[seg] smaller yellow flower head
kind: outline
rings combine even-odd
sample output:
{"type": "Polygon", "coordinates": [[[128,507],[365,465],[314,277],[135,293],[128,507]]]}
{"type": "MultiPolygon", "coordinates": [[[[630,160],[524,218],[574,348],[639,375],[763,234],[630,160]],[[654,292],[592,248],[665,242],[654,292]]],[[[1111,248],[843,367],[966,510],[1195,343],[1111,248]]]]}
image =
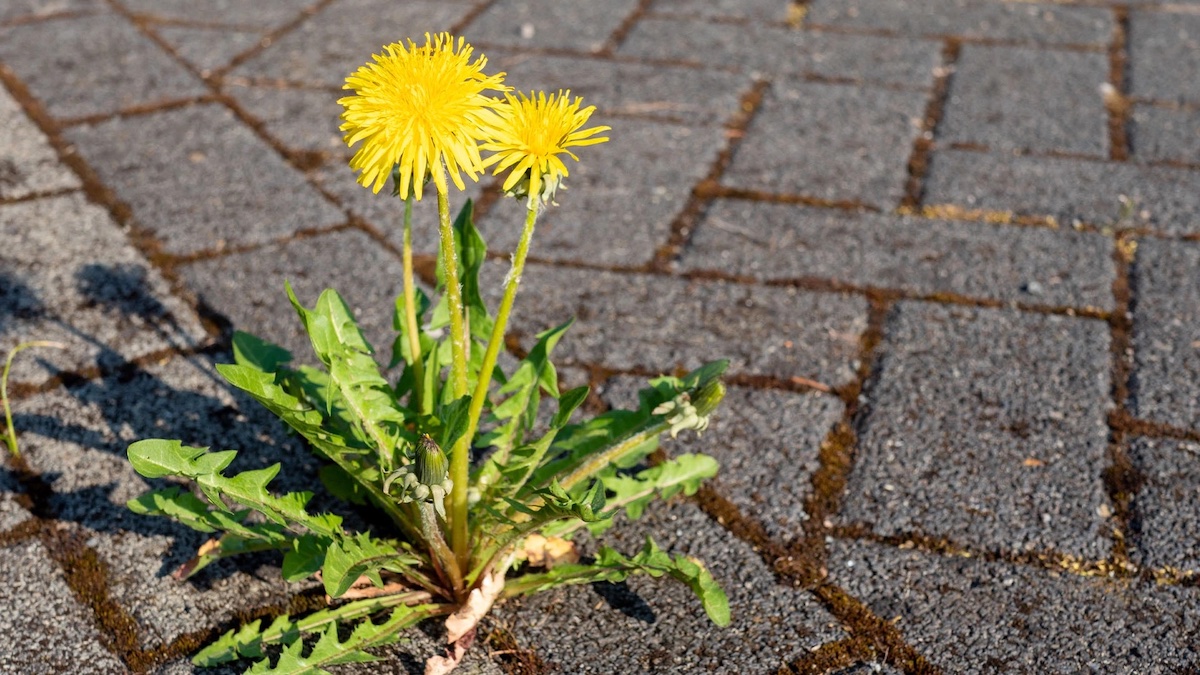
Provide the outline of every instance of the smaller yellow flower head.
{"type": "Polygon", "coordinates": [[[503,185],[504,191],[510,191],[524,180],[529,181],[524,190],[532,207],[538,198],[548,202],[569,172],[559,155],[566,154],[578,162],[578,157],[567,148],[592,145],[608,141],[608,137],[594,137],[598,133],[611,129],[604,125],[581,130],[595,110],[594,105],[581,109],[582,98],[570,99],[570,91],[548,95],[542,92],[516,96],[506,93],[506,102],[496,106],[482,149],[495,153],[482,162],[484,168],[496,164],[495,174],[512,169],[503,185]]]}
{"type": "Polygon", "coordinates": [[[439,191],[447,190],[445,172],[460,190],[466,189],[459,172],[464,170],[473,181],[480,168],[479,142],[482,138],[486,111],[499,102],[483,94],[484,90],[506,91],[502,73],[491,77],[481,72],[487,61],[483,56],[472,62],[473,48],[460,37],[456,42],[447,32],[426,38],[426,45],[392,43],[347,78],[343,89],[354,90],[354,95],[341,98],[344,139],[350,147],[362,141],[349,165],[359,173],[358,182],[378,193],[397,165],[400,178],[398,189],[401,198],[407,198],[411,186],[416,199],[421,199],[423,182],[430,173],[439,191]]]}

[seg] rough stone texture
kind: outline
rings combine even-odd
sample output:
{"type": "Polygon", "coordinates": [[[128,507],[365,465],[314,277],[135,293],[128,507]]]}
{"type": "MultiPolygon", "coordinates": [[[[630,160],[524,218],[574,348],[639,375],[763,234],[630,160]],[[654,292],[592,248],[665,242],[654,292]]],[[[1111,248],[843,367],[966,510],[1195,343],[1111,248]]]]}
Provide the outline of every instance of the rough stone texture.
{"type": "Polygon", "coordinates": [[[225,90],[239,105],[264,126],[268,134],[289,149],[316,152],[335,156],[350,155],[350,151],[343,141],[339,118],[344,109],[337,103],[338,99],[349,93],[324,89],[286,89],[275,87],[258,87],[242,84],[236,81],[227,84],[225,90]]]}
{"type": "Polygon", "coordinates": [[[1200,70],[1200,16],[1190,14],[1135,11],[1131,15],[1128,40],[1130,57],[1129,76],[1132,94],[1136,96],[1172,100],[1183,99],[1200,102],[1200,82],[1186,75],[1200,70]]]}
{"type": "Polygon", "coordinates": [[[1130,444],[1129,453],[1134,465],[1145,480],[1134,499],[1135,527],[1132,539],[1135,560],[1140,564],[1157,568],[1168,566],[1184,570],[1200,571],[1200,526],[1196,525],[1200,509],[1200,445],[1192,442],[1139,438],[1130,444]]]}
{"type": "Polygon", "coordinates": [[[77,602],[60,569],[50,558],[44,546],[36,539],[0,549],[0,598],[6,610],[0,615],[0,628],[8,638],[0,644],[0,670],[33,674],[65,673],[96,674],[122,672],[124,668],[121,662],[107,652],[95,627],[91,613],[77,602]]]}
{"type": "Polygon", "coordinates": [[[206,104],[127,119],[117,119],[69,130],[68,137],[100,175],[114,187],[120,199],[132,207],[137,223],[155,233],[168,253],[183,254],[264,243],[301,231],[326,228],[345,221],[344,216],[306,183],[300,174],[221,106],[206,104]]]}
{"type": "Polygon", "coordinates": [[[1008,150],[1072,153],[1108,157],[1108,116],[1100,92],[1100,85],[1107,80],[1109,64],[1105,53],[1044,50],[978,45],[965,45],[956,64],[943,119],[938,128],[939,142],[984,144],[995,151],[1008,150]]]}
{"type": "Polygon", "coordinates": [[[19,198],[42,192],[75,188],[80,186],[79,178],[59,162],[55,152],[49,141],[41,132],[23,113],[18,103],[0,86],[0,199],[19,198]]]}
{"type": "Polygon", "coordinates": [[[917,651],[948,672],[987,673],[1000,671],[1050,673],[1105,672],[1171,673],[1189,669],[1200,656],[1195,645],[1197,590],[1146,583],[1083,577],[1003,563],[936,555],[921,551],[893,549],[867,543],[836,541],[830,548],[831,581],[865,602],[879,617],[898,618],[896,626],[917,651]]]}
{"type": "Polygon", "coordinates": [[[1109,403],[1108,328],[1102,321],[996,310],[901,302],[886,326],[878,383],[867,395],[871,406],[859,435],[859,454],[847,487],[843,511],[845,520],[870,522],[878,534],[891,535],[919,532],[983,550],[1053,550],[1090,559],[1105,558],[1111,545],[1103,535],[1102,507],[1110,509],[1101,476],[1108,463],[1105,416],[1109,403]]]}
{"type": "Polygon", "coordinates": [[[19,343],[31,340],[57,341],[67,346],[64,350],[41,348],[23,352],[13,364],[12,382],[38,383],[61,371],[79,372],[94,367],[111,368],[126,361],[170,348],[185,349],[201,345],[208,339],[193,311],[173,296],[159,274],[129,243],[104,210],[86,202],[80,193],[0,206],[0,239],[5,243],[0,252],[0,351],[5,353],[19,343]]]}
{"type": "Polygon", "coordinates": [[[1200,243],[1147,239],[1139,242],[1131,277],[1136,299],[1134,306],[1134,369],[1131,391],[1131,408],[1138,416],[1183,427],[1200,427],[1200,280],[1195,273],[1200,267],[1200,243]]]}
{"type": "Polygon", "coordinates": [[[614,114],[637,115],[692,125],[723,124],[740,111],[740,94],[750,90],[752,83],[748,77],[718,71],[573,57],[542,56],[514,53],[507,55],[489,57],[489,67],[507,72],[505,83],[518,92],[569,90],[573,97],[582,96],[585,105],[597,105],[598,117],[603,117],[619,131],[627,123],[623,120],[610,118],[614,114]]]}
{"type": "Polygon", "coordinates": [[[751,123],[722,182],[732,187],[808,196],[831,201],[857,201],[881,208],[892,208],[903,197],[906,178],[905,168],[925,107],[925,96],[921,93],[858,88],[814,83],[778,83],[767,95],[751,123]]]}
{"type": "Polygon", "coordinates": [[[1147,167],[1124,163],[1053,158],[1021,157],[948,150],[934,153],[926,184],[926,204],[955,204],[963,208],[1054,216],[1066,225],[1077,219],[1098,226],[1113,225],[1122,213],[1121,195],[1133,198],[1140,221],[1171,234],[1185,234],[1200,231],[1195,214],[1200,212],[1200,172],[1171,167],[1147,167]]]}
{"type": "Polygon", "coordinates": [[[1111,10],[1099,7],[1069,7],[1020,1],[1006,2],[991,0],[816,0],[811,5],[806,21],[809,25],[854,29],[890,31],[898,34],[934,37],[948,35],[978,39],[996,39],[1026,41],[1043,44],[1077,44],[1106,45],[1111,38],[1113,25],[1111,10]]]}
{"type": "Polygon", "coordinates": [[[1200,111],[1193,109],[1174,109],[1145,105],[1138,105],[1133,108],[1130,126],[1132,155],[1139,160],[1173,162],[1196,163],[1200,157],[1200,111]]]}
{"type": "Polygon", "coordinates": [[[315,4],[313,0],[256,0],[252,3],[236,0],[121,0],[122,4],[132,12],[157,18],[212,23],[216,19],[221,24],[274,28],[299,16],[308,8],[315,4]]]}
{"type": "Polygon", "coordinates": [[[777,0],[655,0],[650,4],[649,11],[655,13],[710,17],[732,17],[771,21],[782,21],[788,19],[788,3],[777,0]]]}
{"type": "MultiPolygon", "coordinates": [[[[734,663],[745,672],[768,672],[826,642],[847,637],[834,619],[808,594],[776,583],[774,575],[747,543],[739,541],[690,504],[680,503],[669,507],[657,503],[638,521],[628,524],[621,515],[619,524],[601,536],[600,541],[628,555],[638,552],[648,534],[666,551],[699,557],[728,594],[733,622],[728,628],[717,628],[708,621],[699,603],[686,587],[668,578],[631,577],[626,583],[567,587],[501,606],[496,612],[496,622],[509,629],[519,644],[528,646],[548,663],[551,672],[590,674],[626,672],[708,673],[734,663]]],[[[584,544],[585,551],[596,550],[590,541],[584,544]]]]}
{"type": "Polygon", "coordinates": [[[738,68],[749,74],[768,77],[813,75],[820,77],[927,88],[933,80],[933,69],[939,64],[941,47],[937,42],[866,35],[852,35],[795,30],[757,23],[733,24],[696,20],[682,20],[647,18],[637,23],[619,49],[618,54],[646,58],[686,62],[708,67],[719,66],[738,68]]]}
{"type": "MultiPolygon", "coordinates": [[[[820,445],[845,410],[841,401],[829,395],[729,387],[725,400],[711,418],[709,430],[698,436],[691,432],[682,432],[676,440],[664,435],[660,446],[671,456],[692,453],[709,454],[720,463],[719,474],[708,483],[738,507],[743,515],[760,521],[771,536],[780,541],[787,541],[801,534],[800,527],[807,518],[803,504],[811,492],[811,477],[819,467],[820,445]]],[[[648,385],[645,378],[619,377],[610,380],[601,392],[603,399],[615,408],[636,409],[637,391],[648,385]]]]}
{"type": "Polygon", "coordinates": [[[708,210],[683,252],[679,265],[682,270],[711,270],[768,280],[827,279],[862,287],[887,288],[928,295],[945,293],[1025,303],[1111,309],[1113,302],[1111,288],[1115,276],[1111,239],[1097,234],[1039,228],[1013,228],[980,223],[952,222],[878,214],[857,214],[804,207],[720,199],[708,210]]]}
{"type": "Polygon", "coordinates": [[[123,19],[110,13],[0,28],[0,60],[17,74],[54,117],[67,118],[107,113],[134,106],[206,94],[204,84],[123,19]],[[54,54],[50,62],[43,57],[54,54]]]}
{"type": "Polygon", "coordinates": [[[0,21],[48,17],[56,14],[92,10],[104,5],[98,0],[9,0],[0,7],[0,21]]]}
{"type": "MultiPolygon", "coordinates": [[[[522,301],[513,311],[512,327],[523,335],[522,345],[532,347],[535,334],[575,316],[577,321],[553,352],[559,361],[598,364],[618,369],[638,368],[667,373],[678,367],[692,369],[711,359],[730,359],[730,373],[767,376],[786,380],[796,376],[814,379],[836,387],[854,377],[860,335],[866,326],[866,302],[858,297],[810,293],[790,288],[768,288],[713,281],[686,281],[667,277],[528,265],[521,286],[522,301]]],[[[492,278],[499,279],[506,267],[492,266],[492,278]]]]}
{"type": "MultiPolygon", "coordinates": [[[[0,533],[7,532],[27,521],[34,516],[23,504],[26,498],[21,494],[21,487],[14,475],[6,470],[0,470],[0,533]]],[[[20,444],[22,438],[18,435],[18,443],[20,444]]]]}
{"type": "Polygon", "coordinates": [[[257,44],[263,38],[261,33],[250,31],[236,31],[211,28],[198,28],[166,25],[155,29],[158,35],[173,47],[178,55],[191,64],[203,74],[209,73],[228,64],[238,55],[257,44]]]}
{"type": "MultiPolygon", "coordinates": [[[[632,268],[653,261],[656,250],[670,239],[672,221],[686,205],[690,187],[705,176],[725,143],[723,130],[716,127],[684,127],[630,119],[608,120],[593,118],[593,123],[612,126],[607,143],[577,149],[580,163],[567,159],[570,175],[556,198],[560,205],[547,208],[538,220],[531,255],[544,260],[572,261],[632,268]]],[[[516,248],[526,212],[523,202],[505,197],[478,223],[492,250],[510,251],[516,248]]]]}
{"type": "Polygon", "coordinates": [[[307,307],[313,307],[324,288],[334,288],[347,301],[380,359],[385,363],[390,360],[392,343],[395,336],[392,326],[395,298],[401,292],[402,264],[360,231],[344,230],[329,234],[192,264],[181,268],[182,276],[203,303],[223,313],[235,329],[249,332],[286,347],[301,363],[315,363],[311,343],[286,295],[285,281],[290,282],[299,300],[307,307]],[[314,261],[320,261],[320,272],[314,271],[314,261]]]}
{"type": "Polygon", "coordinates": [[[471,22],[464,34],[468,40],[482,44],[561,49],[576,51],[598,51],[610,36],[637,7],[637,0],[615,0],[599,4],[590,0],[498,0],[471,22]]]}
{"type": "Polygon", "coordinates": [[[26,458],[54,491],[49,504],[57,518],[76,527],[80,537],[108,567],[110,596],[132,615],[139,627],[139,644],[143,649],[163,645],[180,635],[229,621],[237,611],[282,602],[303,585],[287,585],[280,576],[278,556],[267,555],[228,559],[209,567],[190,582],[177,582],[168,575],[192,556],[207,536],[165,519],[138,516],[126,510],[125,501],[170,484],[164,480],[148,481],[135,474],[124,453],[129,442],[146,438],[182,439],[188,445],[241,451],[229,474],[282,461],[285,469],[271,487],[281,490],[315,489],[317,460],[284,434],[282,425],[248,397],[232,395],[208,361],[176,359],[168,363],[81,384],[17,403],[14,409],[15,422],[24,432],[26,458]]]}
{"type": "Polygon", "coordinates": [[[424,44],[424,34],[446,31],[456,25],[470,9],[471,5],[457,1],[437,2],[426,0],[395,2],[391,0],[340,0],[325,7],[259,54],[232,71],[232,75],[252,78],[273,79],[341,86],[347,76],[365,63],[385,45],[409,39],[424,44]]]}

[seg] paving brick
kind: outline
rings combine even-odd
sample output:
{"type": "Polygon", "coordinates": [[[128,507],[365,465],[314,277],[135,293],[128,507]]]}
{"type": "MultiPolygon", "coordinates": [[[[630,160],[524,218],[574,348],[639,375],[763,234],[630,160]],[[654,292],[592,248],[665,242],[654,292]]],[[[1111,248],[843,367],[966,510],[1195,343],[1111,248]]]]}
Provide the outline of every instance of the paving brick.
{"type": "Polygon", "coordinates": [[[507,73],[505,83],[520,92],[569,90],[573,96],[582,96],[585,105],[597,106],[599,116],[607,117],[612,113],[637,115],[693,125],[723,124],[741,110],[740,95],[750,90],[752,83],[748,77],[714,70],[663,66],[588,58],[557,56],[536,56],[513,53],[489,56],[489,66],[507,73]]]}
{"type": "Polygon", "coordinates": [[[1190,442],[1144,438],[1139,438],[1130,443],[1129,454],[1144,481],[1134,498],[1133,508],[1135,528],[1130,538],[1135,562],[1149,567],[1160,568],[1168,566],[1184,570],[1200,571],[1200,475],[1197,459],[1200,454],[1200,445],[1190,442]]]}
{"type": "Polygon", "coordinates": [[[1136,300],[1133,307],[1135,366],[1132,381],[1131,407],[1138,416],[1183,427],[1200,427],[1200,282],[1194,272],[1200,267],[1200,247],[1197,243],[1147,239],[1139,242],[1131,278],[1136,300]]]}
{"type": "Polygon", "coordinates": [[[837,671],[834,675],[901,675],[901,671],[885,663],[874,662],[868,663],[861,663],[842,670],[837,671]]]}
{"type": "Polygon", "coordinates": [[[766,96],[721,182],[732,187],[802,195],[836,201],[857,201],[888,210],[902,199],[907,178],[906,164],[925,109],[925,94],[812,83],[777,84],[766,96]]]}
{"type": "Polygon", "coordinates": [[[1025,41],[1043,44],[1079,44],[1106,45],[1112,37],[1113,24],[1111,11],[1101,7],[1073,7],[1025,2],[1000,2],[992,0],[816,0],[810,7],[806,20],[807,25],[885,31],[906,35],[937,37],[948,35],[976,39],[995,39],[1025,41]]]}
{"type": "Polygon", "coordinates": [[[706,21],[648,18],[638,22],[618,50],[619,54],[646,58],[683,61],[709,67],[716,66],[736,68],[758,76],[805,75],[927,88],[932,82],[933,70],[939,62],[941,46],[933,41],[802,31],[756,23],[732,24],[706,21]]]}
{"type": "Polygon", "coordinates": [[[921,551],[893,549],[863,542],[836,541],[830,548],[829,565],[831,581],[865,602],[876,615],[895,622],[907,642],[937,666],[949,672],[1113,672],[1168,673],[1188,669],[1200,656],[1194,642],[1197,620],[1194,612],[1197,590],[1079,576],[968,558],[939,556],[921,551]]]}
{"type": "Polygon", "coordinates": [[[1190,75],[1200,69],[1200,15],[1135,11],[1131,15],[1128,40],[1130,60],[1129,71],[1130,92],[1135,96],[1173,100],[1183,99],[1200,100],[1200,82],[1190,75]]]}
{"type": "Polygon", "coordinates": [[[250,86],[236,81],[226,84],[225,90],[242,108],[264,125],[267,133],[290,149],[326,153],[331,156],[350,156],[351,152],[342,139],[340,116],[344,110],[336,101],[348,92],[336,92],[325,89],[306,89],[250,86]]]}
{"type": "Polygon", "coordinates": [[[59,162],[56,153],[45,136],[24,114],[19,104],[4,89],[0,87],[0,198],[19,198],[42,192],[75,188],[81,185],[76,175],[59,162]]]}
{"type": "Polygon", "coordinates": [[[15,360],[12,375],[13,382],[40,383],[61,370],[80,372],[92,367],[112,368],[126,361],[170,348],[193,348],[208,340],[193,311],[171,295],[165,281],[129,243],[105,211],[86,202],[80,193],[0,206],[0,239],[5,242],[0,261],[0,350],[5,353],[19,342],[34,340],[60,341],[68,347],[64,350],[41,349],[25,352],[15,360]]]}
{"type": "Polygon", "coordinates": [[[575,51],[598,51],[608,38],[638,6],[637,0],[617,0],[600,4],[587,0],[500,0],[492,4],[466,27],[465,35],[469,41],[490,45],[563,49],[575,51]]]}
{"type": "Polygon", "coordinates": [[[1108,116],[1100,92],[1100,85],[1106,81],[1109,67],[1107,54],[1099,53],[975,45],[964,45],[951,80],[944,118],[938,129],[939,141],[982,144],[994,150],[1053,151],[1108,157],[1108,116]]]}
{"type": "MultiPolygon", "coordinates": [[[[0,533],[7,532],[29,520],[33,515],[26,507],[27,502],[25,497],[21,494],[22,490],[14,475],[7,471],[0,471],[0,533]]],[[[18,444],[22,439],[18,434],[18,444]]]]}
{"type": "Polygon", "coordinates": [[[1145,224],[1173,234],[1185,234],[1200,231],[1194,216],[1200,209],[1200,172],[1172,167],[1147,167],[1124,163],[1053,158],[1025,157],[948,150],[934,153],[926,182],[925,203],[930,204],[954,204],[965,208],[1053,216],[1065,224],[1078,220],[1098,226],[1114,225],[1122,213],[1121,195],[1133,198],[1138,214],[1145,212],[1145,224]]]}
{"type": "Polygon", "coordinates": [[[51,115],[62,118],[77,117],[112,112],[123,108],[206,94],[203,83],[122,18],[111,14],[99,15],[60,19],[0,29],[0,60],[24,80],[32,94],[44,104],[51,115]],[[48,54],[54,55],[49,63],[48,54]]]}
{"type": "Polygon", "coordinates": [[[10,0],[0,7],[0,21],[4,21],[18,18],[25,19],[36,17],[46,17],[60,13],[86,11],[100,7],[104,4],[98,0],[10,0]]]}
{"type": "Polygon", "coordinates": [[[450,30],[472,7],[459,1],[443,2],[420,0],[397,2],[389,0],[341,0],[327,6],[281,38],[261,53],[232,71],[233,76],[274,79],[327,84],[341,86],[349,75],[381,51],[384,45],[409,39],[424,45],[424,34],[450,30]]]}
{"type": "Polygon", "coordinates": [[[0,669],[6,672],[37,673],[65,673],[95,674],[123,672],[124,668],[121,662],[105,649],[90,612],[76,601],[59,568],[50,558],[44,546],[39,541],[27,541],[0,550],[0,600],[6,609],[0,616],[0,628],[8,638],[0,644],[0,669]]]}
{"type": "MultiPolygon", "coordinates": [[[[760,521],[774,539],[785,542],[800,535],[802,523],[808,518],[803,506],[811,491],[811,477],[820,468],[819,451],[824,439],[843,413],[844,407],[839,399],[829,395],[729,387],[725,400],[712,416],[709,430],[700,435],[684,431],[676,440],[664,435],[660,446],[672,456],[688,453],[703,453],[714,457],[720,464],[719,474],[708,483],[738,507],[742,514],[760,521]]],[[[647,379],[621,376],[609,381],[601,392],[603,399],[615,408],[635,409],[638,405],[637,391],[647,386],[647,379]]]]}
{"type": "Polygon", "coordinates": [[[1174,109],[1143,105],[1134,106],[1130,126],[1130,143],[1133,157],[1140,160],[1196,163],[1200,155],[1200,112],[1195,109],[1174,109]]]}
{"type": "MultiPolygon", "coordinates": [[[[678,367],[692,369],[707,361],[724,358],[731,360],[730,373],[769,376],[786,380],[796,376],[815,379],[836,387],[854,378],[859,338],[866,325],[866,302],[858,297],[708,281],[687,281],[670,277],[549,267],[528,264],[511,322],[526,348],[532,347],[534,334],[575,316],[576,322],[554,351],[557,361],[599,364],[618,369],[638,368],[667,373],[678,367]]],[[[498,281],[508,267],[497,263],[487,273],[498,281]]],[[[487,291],[497,296],[498,284],[487,291]]]]}
{"type": "Polygon", "coordinates": [[[204,304],[227,317],[235,329],[247,331],[284,346],[292,351],[298,362],[315,363],[310,341],[286,296],[284,282],[289,280],[299,299],[311,308],[324,288],[334,288],[346,299],[383,362],[390,360],[393,339],[392,320],[396,297],[401,291],[402,270],[400,262],[359,230],[344,230],[338,232],[189,264],[180,270],[181,276],[204,304]]]}
{"type": "Polygon", "coordinates": [[[302,231],[329,227],[344,221],[344,215],[306,184],[302,176],[223,107],[211,103],[126,119],[115,119],[96,125],[71,128],[66,135],[101,177],[133,211],[137,223],[154,233],[167,253],[186,254],[234,246],[264,243],[302,231]]]}
{"type": "Polygon", "coordinates": [[[122,0],[122,4],[129,10],[138,14],[164,19],[202,22],[249,26],[265,28],[275,28],[297,17],[314,4],[313,0],[258,0],[250,4],[237,0],[122,0]]]}
{"type": "MultiPolygon", "coordinates": [[[[508,628],[519,644],[533,650],[556,672],[588,674],[630,672],[710,673],[734,664],[745,672],[770,672],[823,643],[847,637],[834,618],[804,591],[777,584],[773,574],[751,547],[718,526],[693,505],[681,502],[673,506],[653,505],[640,522],[628,523],[619,515],[619,524],[601,537],[600,541],[629,555],[638,551],[649,534],[664,550],[699,557],[728,594],[733,622],[726,629],[713,627],[690,591],[674,580],[632,577],[626,583],[567,587],[503,605],[496,610],[496,621],[508,628]]],[[[595,550],[589,540],[583,550],[595,550]]]]}
{"type": "Polygon", "coordinates": [[[762,280],[828,279],[857,286],[894,289],[919,294],[951,293],[974,297],[1035,304],[1112,309],[1111,287],[1115,276],[1111,238],[1093,233],[943,221],[881,214],[856,214],[797,206],[720,199],[709,208],[683,252],[678,266],[686,271],[707,270],[750,276],[762,280]]]}
{"type": "Polygon", "coordinates": [[[107,567],[109,594],[138,622],[140,648],[154,648],[168,643],[184,633],[218,626],[233,619],[237,612],[269,604],[280,604],[304,585],[283,583],[279,570],[280,557],[267,554],[217,562],[189,582],[177,582],[168,574],[191,557],[207,536],[165,519],[139,516],[128,511],[124,503],[154,488],[171,484],[164,480],[148,481],[136,475],[125,456],[126,445],[136,440],[153,437],[179,439],[192,446],[237,449],[240,453],[230,473],[282,462],[283,470],[271,487],[280,490],[321,490],[316,477],[318,461],[284,432],[283,425],[248,397],[232,395],[208,361],[176,359],[166,364],[80,384],[17,402],[14,410],[16,424],[24,430],[26,459],[51,487],[50,506],[59,520],[70,524],[107,567]]]}
{"type": "Polygon", "coordinates": [[[650,4],[649,11],[656,14],[672,14],[709,17],[732,17],[771,21],[783,21],[788,19],[789,9],[788,3],[777,0],[655,0],[650,4]]]}
{"type": "MultiPolygon", "coordinates": [[[[578,163],[568,160],[570,175],[565,184],[570,189],[557,193],[558,206],[551,206],[539,218],[531,255],[542,259],[565,260],[617,266],[637,266],[653,261],[656,249],[669,241],[672,220],[683,210],[693,185],[704,177],[726,143],[723,130],[717,127],[685,127],[631,119],[594,119],[596,123],[612,126],[607,143],[580,149],[578,163]]],[[[526,212],[522,202],[508,197],[499,201],[479,224],[494,250],[515,250],[526,212]]]]}
{"type": "Polygon", "coordinates": [[[156,27],[157,34],[173,47],[178,55],[191,64],[204,75],[229,64],[236,56],[257,44],[263,37],[261,33],[254,31],[175,26],[156,27]]]}
{"type": "Polygon", "coordinates": [[[1109,327],[1098,320],[906,302],[900,303],[886,326],[878,384],[867,394],[872,405],[859,433],[859,453],[845,492],[844,520],[871,523],[878,534],[891,535],[919,532],[983,550],[1053,550],[1094,560],[1107,556],[1109,547],[1100,510],[1109,506],[1101,476],[1108,465],[1106,413],[1109,403],[1109,327]]]}

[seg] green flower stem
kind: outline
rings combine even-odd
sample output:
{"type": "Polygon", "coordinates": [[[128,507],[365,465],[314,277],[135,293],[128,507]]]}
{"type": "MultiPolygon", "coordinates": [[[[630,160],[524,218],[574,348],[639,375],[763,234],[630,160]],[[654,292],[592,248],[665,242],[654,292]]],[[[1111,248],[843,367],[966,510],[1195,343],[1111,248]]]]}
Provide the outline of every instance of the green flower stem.
{"type": "Polygon", "coordinates": [[[447,545],[437,522],[437,518],[432,505],[422,502],[417,505],[420,515],[420,521],[422,533],[429,547],[431,556],[436,568],[443,577],[442,581],[457,593],[465,592],[462,575],[461,566],[457,561],[454,554],[447,545]]]}
{"type": "Polygon", "coordinates": [[[559,482],[563,489],[569,490],[580,482],[588,478],[613,462],[618,461],[622,456],[659,435],[670,428],[670,423],[660,422],[628,437],[623,441],[600,453],[592,456],[586,462],[575,469],[559,482]]]}
{"type": "Polygon", "coordinates": [[[12,456],[20,456],[19,446],[17,441],[8,394],[8,380],[14,357],[21,351],[28,348],[39,347],[48,347],[66,350],[66,346],[60,343],[49,341],[27,341],[19,344],[12,348],[7,357],[0,380],[0,398],[2,398],[6,429],[6,442],[12,456]]]}
{"type": "Polygon", "coordinates": [[[405,321],[407,337],[412,358],[410,365],[414,377],[413,406],[420,414],[427,414],[432,411],[425,405],[431,402],[422,401],[424,376],[420,342],[420,327],[417,319],[412,254],[412,213],[414,196],[411,191],[405,201],[404,213],[402,262],[403,266],[403,289],[406,307],[405,321]]]}
{"type": "MultiPolygon", "coordinates": [[[[465,331],[461,290],[458,274],[458,262],[450,218],[448,200],[445,190],[438,189],[439,225],[443,268],[445,276],[450,323],[452,362],[451,367],[451,382],[454,399],[468,395],[468,380],[467,339],[465,331]]],[[[453,481],[452,498],[447,520],[450,532],[450,544],[460,569],[466,566],[469,554],[469,537],[467,517],[467,488],[469,473],[469,458],[470,436],[464,436],[464,441],[458,443],[452,448],[450,476],[453,481]]]]}

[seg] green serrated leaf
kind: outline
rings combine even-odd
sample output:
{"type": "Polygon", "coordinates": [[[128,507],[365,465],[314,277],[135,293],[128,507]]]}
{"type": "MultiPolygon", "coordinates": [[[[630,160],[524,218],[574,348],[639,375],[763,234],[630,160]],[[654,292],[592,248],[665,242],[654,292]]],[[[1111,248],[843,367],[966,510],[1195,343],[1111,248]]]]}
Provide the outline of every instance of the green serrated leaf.
{"type": "Polygon", "coordinates": [[[364,575],[373,576],[377,586],[383,586],[378,580],[378,570],[406,571],[421,564],[421,559],[405,552],[400,551],[390,543],[370,537],[366,532],[334,542],[326,549],[322,575],[326,591],[332,597],[339,597],[346,593],[358,578],[364,575]]]}
{"type": "Polygon", "coordinates": [[[251,367],[264,372],[273,373],[279,370],[283,366],[292,361],[293,355],[287,349],[242,331],[235,331],[232,340],[232,344],[235,361],[239,365],[251,367]]]}
{"type": "Polygon", "coordinates": [[[322,569],[327,548],[333,543],[328,539],[309,535],[305,535],[295,539],[291,542],[292,548],[285,554],[282,565],[282,575],[287,582],[296,582],[306,579],[322,569]]]}

